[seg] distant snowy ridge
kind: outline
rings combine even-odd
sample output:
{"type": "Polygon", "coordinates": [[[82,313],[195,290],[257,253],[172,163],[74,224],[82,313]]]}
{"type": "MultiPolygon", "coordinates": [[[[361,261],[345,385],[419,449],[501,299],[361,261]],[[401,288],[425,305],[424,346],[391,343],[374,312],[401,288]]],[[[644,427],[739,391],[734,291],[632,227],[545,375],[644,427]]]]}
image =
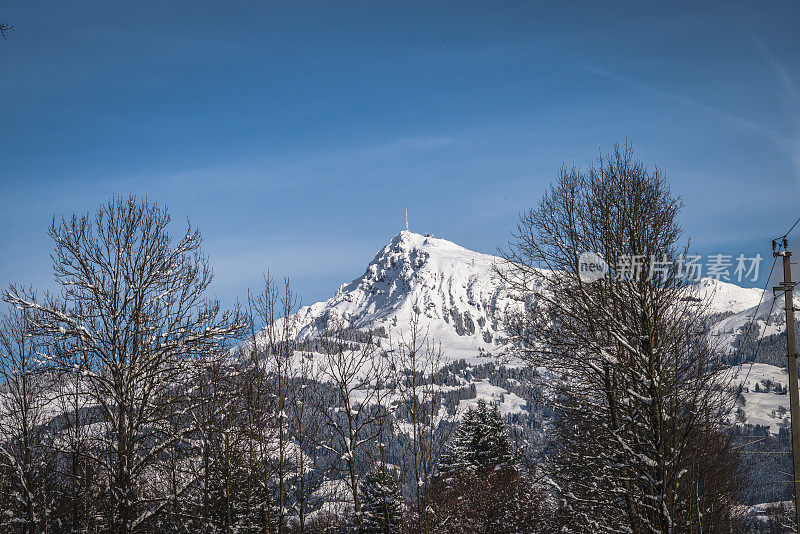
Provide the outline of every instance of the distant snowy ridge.
{"type": "MultiPolygon", "coordinates": [[[[764,337],[781,333],[785,330],[785,314],[783,296],[778,294],[777,299],[770,293],[765,293],[763,300],[760,305],[755,305],[732,315],[721,320],[712,327],[711,335],[717,339],[719,347],[731,350],[738,348],[740,337],[748,332],[754,338],[764,337]]],[[[800,296],[794,296],[794,307],[800,307],[800,296]]]]}
{"type": "Polygon", "coordinates": [[[703,278],[694,285],[698,298],[708,299],[708,305],[705,311],[709,314],[731,312],[735,314],[749,310],[758,305],[764,291],[759,288],[744,288],[734,284],[710,278],[703,278]]]}
{"type": "MultiPolygon", "coordinates": [[[[294,317],[298,340],[308,340],[320,335],[334,316],[341,318],[348,327],[359,329],[385,329],[387,333],[402,331],[412,314],[414,306],[419,306],[431,339],[441,344],[445,359],[475,361],[483,355],[502,353],[506,348],[501,321],[506,312],[518,309],[519,303],[510,298],[507,291],[495,275],[495,267],[503,265],[503,260],[496,256],[471,251],[445,239],[404,231],[398,234],[376,254],[362,275],[347,284],[343,284],[329,300],[300,308],[294,317]]],[[[715,326],[715,334],[724,346],[733,346],[739,329],[761,298],[762,290],[755,288],[743,288],[734,284],[705,277],[694,286],[700,299],[708,299],[706,311],[709,315],[728,313],[734,314],[715,326]]],[[[761,304],[765,314],[770,302],[761,304]]]]}

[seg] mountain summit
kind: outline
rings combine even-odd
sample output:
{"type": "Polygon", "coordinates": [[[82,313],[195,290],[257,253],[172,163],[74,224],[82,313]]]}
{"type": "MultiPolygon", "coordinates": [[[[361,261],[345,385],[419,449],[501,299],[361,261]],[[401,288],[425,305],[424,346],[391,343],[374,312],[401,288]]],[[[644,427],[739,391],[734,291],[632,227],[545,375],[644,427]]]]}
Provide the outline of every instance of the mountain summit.
{"type": "Polygon", "coordinates": [[[342,285],[330,300],[301,308],[296,315],[299,339],[313,338],[323,330],[333,315],[342,318],[349,327],[361,329],[382,327],[387,331],[402,331],[417,305],[431,339],[441,343],[444,356],[449,359],[474,359],[484,352],[496,352],[503,346],[499,324],[495,314],[513,303],[505,297],[500,283],[493,275],[493,266],[501,259],[495,256],[473,252],[446,240],[403,230],[377,253],[363,274],[348,284],[342,285]]]}

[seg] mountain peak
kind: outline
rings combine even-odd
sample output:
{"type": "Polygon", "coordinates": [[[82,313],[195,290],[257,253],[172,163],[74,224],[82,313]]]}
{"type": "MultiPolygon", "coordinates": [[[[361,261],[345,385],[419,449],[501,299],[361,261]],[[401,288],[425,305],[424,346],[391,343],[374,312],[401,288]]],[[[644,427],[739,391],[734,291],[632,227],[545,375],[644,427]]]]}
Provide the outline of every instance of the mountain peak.
{"type": "Polygon", "coordinates": [[[493,256],[483,254],[472,251],[445,239],[436,237],[428,233],[422,234],[404,230],[394,236],[386,246],[378,253],[373,262],[386,255],[399,254],[411,255],[415,253],[419,255],[434,255],[438,257],[447,257],[471,261],[478,257],[493,261],[497,259],[493,256]]]}
{"type": "Polygon", "coordinates": [[[428,244],[428,239],[430,239],[430,235],[426,236],[406,230],[403,230],[394,236],[384,248],[380,251],[376,257],[384,253],[399,252],[409,252],[415,249],[420,249],[424,247],[428,244]]]}
{"type": "Polygon", "coordinates": [[[409,250],[416,248],[421,248],[435,246],[455,247],[464,250],[466,250],[452,242],[441,238],[435,238],[431,233],[421,234],[407,230],[403,230],[394,236],[390,241],[386,247],[409,250]]]}
{"type": "Polygon", "coordinates": [[[418,310],[422,315],[423,327],[427,329],[432,339],[441,342],[447,357],[469,359],[499,347],[498,324],[494,317],[494,308],[506,302],[501,295],[501,284],[493,275],[493,268],[498,258],[468,250],[447,240],[404,230],[393,237],[375,256],[362,275],[348,284],[343,284],[330,300],[302,308],[296,315],[301,339],[313,337],[323,331],[333,315],[340,317],[351,328],[382,328],[387,331],[397,330],[408,324],[411,314],[418,310]]]}

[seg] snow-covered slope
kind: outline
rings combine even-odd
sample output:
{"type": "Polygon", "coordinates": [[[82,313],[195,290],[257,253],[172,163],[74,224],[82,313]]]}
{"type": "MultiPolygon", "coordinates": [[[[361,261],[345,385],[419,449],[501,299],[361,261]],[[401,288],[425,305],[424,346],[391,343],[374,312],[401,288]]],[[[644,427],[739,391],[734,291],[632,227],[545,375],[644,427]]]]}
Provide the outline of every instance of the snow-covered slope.
{"type": "Polygon", "coordinates": [[[742,396],[745,402],[741,408],[745,416],[744,423],[769,427],[771,433],[777,434],[780,427],[788,424],[788,416],[789,400],[788,395],[784,392],[788,382],[788,374],[785,368],[759,363],[743,364],[733,368],[732,385],[743,384],[742,396]],[[776,388],[777,383],[780,387],[776,388]]]}
{"type": "Polygon", "coordinates": [[[323,330],[332,316],[340,316],[351,328],[385,328],[387,332],[401,331],[408,323],[416,305],[421,311],[423,324],[429,331],[430,338],[441,344],[444,358],[473,360],[485,353],[496,353],[503,348],[501,327],[498,319],[513,302],[507,298],[501,284],[493,274],[493,267],[500,258],[471,251],[446,240],[404,231],[392,239],[369,264],[364,274],[348,284],[343,284],[330,300],[301,308],[296,315],[299,339],[313,338],[323,330]]]}

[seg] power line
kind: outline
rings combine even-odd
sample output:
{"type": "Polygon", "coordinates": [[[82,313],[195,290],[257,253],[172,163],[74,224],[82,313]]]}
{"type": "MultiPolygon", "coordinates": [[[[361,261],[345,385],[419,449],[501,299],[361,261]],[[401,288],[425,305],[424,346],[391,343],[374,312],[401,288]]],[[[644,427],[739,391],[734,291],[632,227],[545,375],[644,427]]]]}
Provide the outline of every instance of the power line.
{"type": "MultiPolygon", "coordinates": [[[[763,338],[763,334],[765,333],[771,319],[771,314],[775,304],[775,299],[773,295],[772,304],[766,318],[763,332],[760,332],[749,368],[745,379],[741,384],[745,384],[750,374],[763,338]]],[[[745,332],[745,336],[749,335],[750,330],[766,293],[777,261],[777,257],[774,257],[772,265],[759,301],[747,326],[745,332]]]]}
{"type": "Polygon", "coordinates": [[[800,222],[800,217],[799,217],[790,228],[787,232],[778,238],[776,239],[778,240],[786,238],[792,231],[800,222]]]}
{"type": "Polygon", "coordinates": [[[765,286],[760,297],[759,301],[753,314],[748,322],[747,331],[751,327],[757,314],[759,308],[762,303],[768,287],[777,261],[777,257],[773,257],[773,263],[771,267],[766,281],[765,286]]]}
{"type": "Polygon", "coordinates": [[[745,383],[749,377],[751,371],[756,358],[765,333],[768,326],[771,320],[771,314],[774,308],[775,303],[776,299],[773,298],[772,304],[766,318],[764,326],[762,330],[760,330],[759,337],[756,344],[755,350],[753,351],[753,355],[748,372],[743,383],[745,383]]]}
{"type": "Polygon", "coordinates": [[[758,439],[733,447],[734,450],[737,449],[762,441],[767,440],[770,436],[768,435],[766,436],[758,439]]]}

